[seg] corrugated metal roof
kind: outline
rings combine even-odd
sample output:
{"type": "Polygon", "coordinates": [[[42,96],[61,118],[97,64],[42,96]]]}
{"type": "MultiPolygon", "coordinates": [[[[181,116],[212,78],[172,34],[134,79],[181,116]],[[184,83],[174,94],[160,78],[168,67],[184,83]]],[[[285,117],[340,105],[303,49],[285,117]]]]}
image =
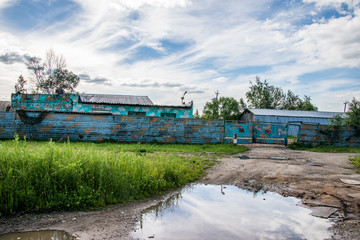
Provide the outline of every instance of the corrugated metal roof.
{"type": "Polygon", "coordinates": [[[143,96],[123,95],[112,95],[92,94],[80,94],[80,101],[84,103],[98,103],[109,104],[138,105],[154,105],[152,101],[150,100],[148,96],[143,96]]]}
{"type": "Polygon", "coordinates": [[[273,116],[292,117],[313,118],[332,118],[332,117],[337,114],[341,114],[344,118],[345,117],[345,113],[341,112],[332,112],[312,111],[302,111],[286,110],[266,109],[246,109],[249,111],[254,114],[258,116],[273,116]]]}

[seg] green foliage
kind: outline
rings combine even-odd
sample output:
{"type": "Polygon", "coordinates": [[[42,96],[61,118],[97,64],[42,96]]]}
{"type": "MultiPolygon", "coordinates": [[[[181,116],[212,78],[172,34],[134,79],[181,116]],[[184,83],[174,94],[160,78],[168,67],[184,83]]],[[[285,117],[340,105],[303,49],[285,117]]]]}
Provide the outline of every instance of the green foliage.
{"type": "Polygon", "coordinates": [[[114,203],[123,202],[144,198],[181,185],[194,180],[203,174],[203,170],[214,163],[214,158],[210,156],[189,154],[183,155],[175,152],[237,152],[244,151],[245,148],[234,147],[230,144],[212,145],[182,145],[134,144],[124,144],[106,143],[102,144],[88,143],[77,143],[33,142],[21,141],[17,135],[13,141],[0,141],[0,214],[10,214],[21,212],[86,209],[99,207],[114,203]]]}
{"type": "Polygon", "coordinates": [[[349,109],[346,113],[345,124],[346,125],[350,126],[356,129],[357,135],[360,135],[360,102],[354,98],[353,99],[351,103],[349,103],[349,109]]]}
{"type": "Polygon", "coordinates": [[[207,102],[204,107],[203,112],[202,118],[213,119],[224,118],[222,119],[229,120],[235,120],[239,119],[240,113],[240,109],[239,102],[237,102],[234,98],[230,97],[220,97],[219,99],[215,98],[213,98],[211,102],[207,102]]]}
{"type": "Polygon", "coordinates": [[[15,85],[15,93],[24,93],[26,91],[24,87],[27,82],[23,77],[24,76],[20,75],[15,85]]]}
{"type": "Polygon", "coordinates": [[[320,146],[314,147],[297,143],[293,143],[288,146],[288,147],[294,150],[305,150],[314,152],[318,152],[337,153],[360,153],[360,147],[346,147],[328,146],[329,145],[324,146],[320,146]]]}
{"type": "Polygon", "coordinates": [[[281,103],[283,98],[284,98],[284,94],[281,88],[270,86],[266,80],[265,79],[263,83],[260,79],[260,77],[256,76],[256,81],[254,85],[250,80],[251,87],[250,85],[250,89],[251,90],[246,93],[246,97],[250,108],[269,109],[277,109],[281,107],[281,103]]]}
{"type": "Polygon", "coordinates": [[[196,108],[195,114],[193,116],[194,119],[200,119],[200,115],[198,110],[196,108]]]}
{"type": "Polygon", "coordinates": [[[79,84],[80,78],[72,72],[65,69],[66,65],[65,59],[61,55],[57,56],[53,50],[49,49],[46,53],[46,57],[43,62],[41,58],[33,57],[29,58],[26,64],[29,70],[35,77],[34,81],[36,90],[36,92],[41,92],[50,94],[59,88],[73,92],[75,91],[75,87],[79,84]]]}
{"type": "Polygon", "coordinates": [[[331,118],[330,118],[329,122],[329,126],[332,128],[336,129],[340,129],[343,125],[344,127],[344,120],[342,116],[342,114],[336,114],[331,118]]]}
{"type": "Polygon", "coordinates": [[[220,103],[220,117],[221,117],[226,120],[238,120],[240,116],[240,113],[239,102],[237,102],[234,98],[230,97],[220,97],[219,101],[220,103]]]}
{"type": "Polygon", "coordinates": [[[305,95],[304,98],[304,100],[298,99],[296,106],[296,109],[294,110],[311,111],[318,111],[318,108],[314,105],[311,103],[311,97],[305,95]]]}
{"type": "Polygon", "coordinates": [[[285,94],[282,89],[271,85],[270,85],[265,79],[263,83],[257,75],[255,84],[250,81],[251,86],[249,91],[245,94],[250,108],[269,109],[280,109],[293,110],[314,111],[318,110],[316,106],[311,103],[311,98],[305,95],[303,100],[296,95],[290,90],[285,94]]]}
{"type": "Polygon", "coordinates": [[[353,164],[354,164],[357,169],[358,172],[360,169],[360,156],[355,156],[357,157],[350,158],[350,162],[353,164]]]}
{"type": "Polygon", "coordinates": [[[203,115],[201,116],[202,118],[211,119],[218,119],[220,115],[219,111],[220,107],[220,104],[218,99],[216,98],[214,98],[210,101],[212,102],[206,102],[206,103],[203,109],[203,115]]]}
{"type": "Polygon", "coordinates": [[[76,87],[79,83],[80,79],[77,75],[72,72],[67,70],[68,69],[63,69],[59,68],[61,69],[55,69],[52,75],[50,76],[44,81],[38,84],[39,89],[65,89],[71,92],[74,92],[76,87]]]}

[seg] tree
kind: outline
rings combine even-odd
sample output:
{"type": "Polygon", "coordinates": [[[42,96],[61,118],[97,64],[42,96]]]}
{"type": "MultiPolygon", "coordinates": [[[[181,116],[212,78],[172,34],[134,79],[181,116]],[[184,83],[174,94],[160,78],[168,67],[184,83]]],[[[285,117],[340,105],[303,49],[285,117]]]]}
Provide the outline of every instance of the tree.
{"type": "Polygon", "coordinates": [[[296,95],[290,90],[289,89],[286,95],[285,94],[284,100],[282,104],[281,109],[293,110],[297,110],[298,105],[300,100],[298,95],[296,95]]]}
{"type": "Polygon", "coordinates": [[[318,111],[318,108],[314,105],[311,103],[311,98],[312,97],[304,95],[304,100],[299,99],[299,100],[297,104],[297,106],[295,110],[310,111],[318,111]]]}
{"type": "Polygon", "coordinates": [[[247,109],[247,105],[244,99],[242,98],[240,98],[239,103],[239,111],[242,112],[246,109],[247,109]]]}
{"type": "Polygon", "coordinates": [[[226,120],[238,120],[240,116],[240,109],[239,102],[237,102],[234,98],[230,97],[220,97],[219,101],[220,105],[220,117],[221,117],[226,120]]]}
{"type": "Polygon", "coordinates": [[[359,133],[360,135],[360,102],[354,98],[353,98],[352,102],[349,103],[349,109],[346,113],[345,121],[345,125],[347,125],[355,128],[358,135],[359,133]]]}
{"type": "Polygon", "coordinates": [[[34,82],[36,91],[47,93],[54,92],[57,88],[61,88],[73,92],[80,80],[80,78],[72,72],[65,69],[66,65],[65,59],[61,55],[57,56],[54,51],[51,49],[46,52],[46,56],[44,61],[41,60],[41,58],[33,57],[29,58],[26,64],[28,69],[32,72],[35,77],[34,82]]]}
{"type": "Polygon", "coordinates": [[[246,97],[250,108],[271,109],[279,109],[284,98],[284,95],[282,89],[277,87],[271,86],[270,86],[265,79],[263,83],[260,79],[260,77],[256,76],[256,83],[254,84],[250,81],[251,87],[250,85],[250,89],[251,90],[246,93],[246,97]]]}
{"type": "Polygon", "coordinates": [[[196,109],[195,114],[193,116],[194,119],[199,119],[200,117],[198,109],[196,109]]]}
{"type": "Polygon", "coordinates": [[[203,112],[202,118],[217,119],[221,117],[222,118],[226,120],[236,120],[239,118],[240,114],[239,102],[237,102],[234,98],[230,97],[220,97],[219,99],[215,98],[213,98],[211,102],[207,102],[204,107],[203,112]]]}
{"type": "MultiPolygon", "coordinates": [[[[250,108],[269,109],[278,109],[295,110],[314,111],[318,110],[316,106],[311,103],[311,98],[305,95],[303,100],[299,98],[299,96],[295,94],[290,90],[285,94],[282,89],[271,85],[270,85],[265,79],[263,83],[257,75],[255,85],[250,81],[251,86],[249,91],[245,94],[250,108]]],[[[242,106],[245,104],[241,104],[242,106]]]]}
{"type": "Polygon", "coordinates": [[[219,100],[216,98],[214,98],[210,101],[212,102],[206,102],[206,103],[203,109],[203,115],[200,117],[210,119],[215,119],[219,118],[219,100]]]}
{"type": "Polygon", "coordinates": [[[24,89],[24,85],[25,85],[27,81],[24,79],[22,75],[20,75],[16,83],[15,84],[15,93],[23,93],[27,90],[24,89]]]}
{"type": "Polygon", "coordinates": [[[51,77],[50,75],[45,81],[38,85],[42,89],[65,89],[71,92],[74,92],[80,80],[78,76],[72,72],[65,69],[55,69],[51,77]]]}

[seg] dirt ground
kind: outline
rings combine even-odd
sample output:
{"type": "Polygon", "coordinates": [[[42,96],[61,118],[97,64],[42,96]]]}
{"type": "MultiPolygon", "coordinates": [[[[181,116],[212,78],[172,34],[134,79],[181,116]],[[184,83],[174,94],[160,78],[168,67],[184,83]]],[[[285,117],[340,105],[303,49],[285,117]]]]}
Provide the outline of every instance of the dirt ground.
{"type": "MultiPolygon", "coordinates": [[[[356,154],[317,153],[302,151],[294,151],[280,145],[261,145],[254,144],[246,146],[251,149],[244,153],[221,159],[207,173],[199,182],[209,184],[235,185],[241,188],[253,191],[273,191],[285,196],[293,196],[301,199],[305,205],[312,208],[314,215],[333,219],[335,223],[332,228],[333,235],[332,239],[336,240],[341,239],[347,240],[360,239],[360,184],[360,174],[356,173],[353,166],[349,162],[349,157],[356,154]]],[[[0,233],[41,230],[64,230],[70,233],[77,239],[115,239],[132,240],[131,233],[135,228],[137,222],[141,215],[141,211],[164,200],[172,194],[171,192],[163,196],[144,201],[112,206],[98,211],[53,213],[32,215],[28,214],[14,217],[0,217],[0,233]]]]}

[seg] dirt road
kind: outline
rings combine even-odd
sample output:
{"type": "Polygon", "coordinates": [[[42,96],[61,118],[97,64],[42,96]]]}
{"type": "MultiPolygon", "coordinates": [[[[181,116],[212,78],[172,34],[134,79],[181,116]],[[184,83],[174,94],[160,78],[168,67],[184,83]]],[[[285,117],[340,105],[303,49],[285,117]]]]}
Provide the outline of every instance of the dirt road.
{"type": "MultiPolygon", "coordinates": [[[[250,151],[222,159],[208,171],[207,175],[199,181],[203,183],[234,185],[252,191],[264,190],[277,192],[285,196],[292,196],[301,198],[306,205],[312,207],[315,215],[333,218],[336,223],[332,229],[334,233],[333,239],[360,239],[360,185],[356,185],[360,179],[360,174],[355,173],[354,167],[349,162],[349,156],[354,156],[354,154],[315,153],[303,151],[293,151],[283,146],[273,145],[257,145],[253,144],[248,146],[250,151]]],[[[80,239],[132,239],[130,235],[140,215],[141,211],[167,198],[170,193],[165,196],[145,201],[113,206],[99,211],[42,214],[38,215],[26,215],[15,217],[0,218],[0,233],[51,229],[52,230],[65,230],[80,239]]]]}

